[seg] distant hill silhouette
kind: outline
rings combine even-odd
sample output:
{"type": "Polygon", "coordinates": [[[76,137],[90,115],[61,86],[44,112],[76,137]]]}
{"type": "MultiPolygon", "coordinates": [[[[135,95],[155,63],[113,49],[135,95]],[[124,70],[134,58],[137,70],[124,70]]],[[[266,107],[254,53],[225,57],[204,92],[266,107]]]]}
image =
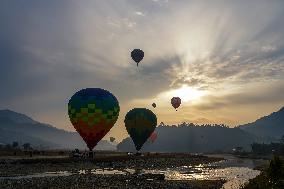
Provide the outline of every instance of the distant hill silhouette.
{"type": "MultiPolygon", "coordinates": [[[[22,144],[28,142],[37,147],[41,146],[51,148],[59,148],[72,149],[76,148],[83,149],[87,148],[84,142],[77,132],[69,132],[64,130],[58,129],[50,125],[38,122],[27,116],[10,110],[0,110],[0,143],[10,144],[14,141],[17,141],[22,144]]],[[[117,148],[111,144],[107,141],[102,140],[97,146],[96,149],[103,150],[114,150],[117,148]]]]}
{"type": "MultiPolygon", "coordinates": [[[[143,146],[142,151],[170,152],[214,152],[218,151],[229,152],[236,147],[243,147],[246,151],[251,149],[250,145],[254,142],[262,142],[266,140],[246,132],[239,128],[229,128],[223,125],[195,125],[191,123],[189,124],[184,123],[177,126],[169,126],[161,125],[156,128],[156,132],[158,136],[154,144],[149,141],[143,146]]],[[[131,139],[128,138],[124,140],[117,146],[119,151],[135,151],[134,145],[131,139]]]]}
{"type": "Polygon", "coordinates": [[[38,123],[31,118],[23,114],[22,114],[9,110],[5,109],[7,110],[0,110],[0,118],[4,118],[9,119],[16,123],[24,123],[33,124],[38,123]]]}
{"type": "MultiPolygon", "coordinates": [[[[284,135],[284,106],[282,109],[267,116],[261,118],[252,123],[245,124],[235,128],[229,128],[224,125],[197,125],[184,123],[177,126],[167,126],[162,124],[156,128],[156,130],[158,137],[154,143],[147,141],[143,147],[141,151],[173,152],[206,152],[223,151],[227,152],[238,146],[247,150],[251,149],[250,145],[254,142],[261,143],[263,142],[268,143],[284,135]]],[[[0,142],[5,144],[17,141],[21,143],[28,142],[34,145],[40,146],[44,146],[52,148],[68,148],[72,149],[76,148],[85,149],[86,145],[81,138],[76,132],[70,132],[58,129],[50,125],[38,122],[27,116],[19,113],[8,110],[0,110],[0,142]]],[[[127,138],[117,145],[118,150],[123,151],[133,151],[135,150],[133,142],[130,138],[127,138]]],[[[115,149],[115,147],[107,141],[101,141],[96,148],[108,150],[115,149]]]]}
{"type": "MultiPolygon", "coordinates": [[[[173,152],[203,152],[226,151],[230,151],[237,146],[242,147],[246,150],[250,150],[252,142],[263,143],[269,143],[278,139],[284,134],[284,106],[282,109],[269,115],[259,119],[254,122],[239,126],[235,128],[229,128],[223,125],[195,125],[191,123],[189,124],[184,123],[178,126],[169,126],[161,125],[156,128],[156,132],[158,133],[158,139],[153,143],[148,141],[142,148],[143,151],[173,152]]],[[[127,138],[118,145],[118,150],[125,151],[135,151],[134,145],[131,139],[127,138]]]]}
{"type": "Polygon", "coordinates": [[[239,128],[240,128],[246,131],[255,135],[266,137],[270,137],[279,138],[283,135],[284,135],[284,107],[278,111],[271,114],[267,116],[265,116],[259,119],[254,122],[239,126],[239,128]]]}

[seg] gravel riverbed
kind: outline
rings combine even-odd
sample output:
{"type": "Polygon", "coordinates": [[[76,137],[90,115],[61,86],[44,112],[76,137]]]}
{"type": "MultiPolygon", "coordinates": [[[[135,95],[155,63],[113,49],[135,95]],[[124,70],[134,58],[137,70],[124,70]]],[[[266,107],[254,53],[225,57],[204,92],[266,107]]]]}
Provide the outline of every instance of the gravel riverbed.
{"type": "Polygon", "coordinates": [[[185,154],[175,154],[167,155],[162,154],[164,155],[146,156],[137,157],[133,156],[109,157],[99,157],[92,160],[78,160],[66,157],[66,158],[53,158],[44,159],[46,158],[30,159],[18,159],[14,160],[2,159],[0,161],[0,177],[11,176],[26,175],[36,173],[48,172],[65,171],[75,172],[79,170],[92,169],[104,168],[123,169],[129,168],[136,169],[157,169],[168,168],[182,166],[194,165],[205,164],[215,162],[222,160],[222,158],[209,157],[197,155],[197,156],[185,154]]]}
{"type": "Polygon", "coordinates": [[[159,169],[183,166],[205,164],[223,160],[220,158],[208,157],[199,155],[179,154],[158,154],[160,155],[136,156],[106,156],[102,157],[98,156],[92,160],[73,159],[68,157],[62,158],[26,158],[8,159],[2,158],[0,161],[0,189],[23,189],[27,188],[32,189],[36,188],[49,189],[70,189],[87,189],[92,188],[96,189],[107,188],[115,188],[120,189],[127,188],[131,189],[140,188],[179,188],[214,189],[221,188],[224,182],[223,180],[218,180],[214,181],[208,180],[204,180],[200,181],[196,180],[165,180],[163,175],[128,174],[91,174],[89,173],[79,174],[80,170],[113,169],[117,170],[132,169],[159,169]],[[47,172],[56,172],[58,171],[67,171],[73,174],[62,176],[36,177],[30,177],[16,178],[14,177],[28,175],[39,174],[47,172]]]}
{"type": "Polygon", "coordinates": [[[62,177],[38,178],[34,178],[15,180],[5,179],[7,180],[0,180],[0,185],[2,189],[66,189],[105,189],[109,188],[116,189],[120,189],[128,188],[130,189],[141,188],[149,189],[154,188],[169,189],[167,188],[178,189],[214,189],[221,188],[224,181],[219,180],[215,181],[211,181],[207,180],[203,181],[190,181],[156,180],[144,179],[139,176],[131,175],[74,175],[70,176],[62,177]]]}

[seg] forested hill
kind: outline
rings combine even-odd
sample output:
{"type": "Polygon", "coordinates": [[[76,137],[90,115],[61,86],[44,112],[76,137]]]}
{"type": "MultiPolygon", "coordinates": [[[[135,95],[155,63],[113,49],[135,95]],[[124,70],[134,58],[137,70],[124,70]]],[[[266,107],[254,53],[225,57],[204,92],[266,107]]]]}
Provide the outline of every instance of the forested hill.
{"type": "Polygon", "coordinates": [[[267,137],[272,137],[279,138],[284,135],[284,107],[278,111],[271,114],[267,116],[265,116],[259,119],[254,122],[239,126],[242,129],[255,135],[267,137]]]}
{"type": "MultiPolygon", "coordinates": [[[[215,152],[219,151],[228,152],[232,151],[233,148],[238,147],[242,147],[246,150],[250,150],[250,145],[254,142],[269,142],[264,139],[256,136],[245,131],[239,128],[230,128],[223,125],[195,125],[191,123],[189,124],[183,123],[183,124],[176,126],[159,125],[156,129],[157,137],[156,141],[153,142],[147,141],[143,147],[142,151],[170,152],[215,152]]],[[[125,138],[118,146],[118,150],[125,151],[134,151],[134,144],[130,138],[125,138]]]]}
{"type": "MultiPolygon", "coordinates": [[[[10,110],[0,110],[0,143],[5,144],[10,144],[15,141],[21,144],[26,143],[30,143],[34,147],[56,148],[65,149],[72,149],[76,148],[83,149],[87,148],[85,143],[82,139],[77,132],[69,132],[52,126],[47,124],[38,122],[27,116],[10,110]]],[[[96,149],[103,150],[116,150],[116,147],[108,142],[109,141],[101,140],[96,147],[96,149]]]]}

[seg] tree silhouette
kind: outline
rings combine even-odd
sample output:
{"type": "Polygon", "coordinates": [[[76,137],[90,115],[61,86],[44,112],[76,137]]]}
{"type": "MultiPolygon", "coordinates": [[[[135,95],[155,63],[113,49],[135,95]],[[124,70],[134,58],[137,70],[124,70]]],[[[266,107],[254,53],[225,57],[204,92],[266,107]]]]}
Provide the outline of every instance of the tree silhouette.
{"type": "Polygon", "coordinates": [[[29,150],[31,147],[30,143],[24,143],[23,146],[24,150],[29,150]]]}
{"type": "Polygon", "coordinates": [[[17,148],[19,146],[18,142],[14,141],[12,144],[13,149],[14,148],[17,148]]]}
{"type": "Polygon", "coordinates": [[[284,136],[283,134],[280,140],[281,143],[284,144],[284,136]]]}
{"type": "Polygon", "coordinates": [[[278,186],[281,182],[282,184],[282,181],[284,177],[284,164],[279,157],[280,156],[273,156],[275,157],[271,160],[270,165],[267,172],[269,177],[273,184],[273,185],[278,186]]]}

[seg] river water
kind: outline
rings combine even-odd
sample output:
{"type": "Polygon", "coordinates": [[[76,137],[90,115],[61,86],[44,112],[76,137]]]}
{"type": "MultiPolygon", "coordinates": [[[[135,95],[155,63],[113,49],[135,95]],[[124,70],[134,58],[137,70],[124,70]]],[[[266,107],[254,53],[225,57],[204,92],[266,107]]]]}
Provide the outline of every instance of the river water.
{"type": "Polygon", "coordinates": [[[50,172],[40,173],[29,175],[10,177],[0,177],[0,179],[21,179],[39,177],[67,176],[75,174],[134,174],[142,174],[146,173],[161,174],[165,174],[165,179],[170,180],[214,180],[223,179],[227,182],[223,185],[222,189],[235,189],[239,188],[251,179],[255,177],[260,174],[260,171],[253,169],[257,166],[264,164],[266,162],[263,160],[257,160],[242,158],[238,158],[233,156],[227,155],[209,155],[211,156],[224,158],[225,160],[219,162],[207,164],[202,164],[195,166],[185,166],[172,168],[160,169],[142,169],[138,170],[132,169],[101,169],[85,170],[81,170],[74,172],[63,171],[55,172],[50,172]]]}
{"type": "Polygon", "coordinates": [[[262,160],[258,159],[258,160],[243,158],[238,158],[233,156],[227,155],[210,155],[216,157],[222,157],[226,160],[210,164],[201,164],[197,166],[185,166],[174,168],[168,168],[165,170],[146,170],[145,173],[165,173],[166,179],[171,180],[215,180],[222,179],[226,180],[226,182],[221,189],[238,189],[251,179],[254,178],[260,174],[260,170],[254,170],[255,167],[265,164],[267,160],[262,160]]]}

